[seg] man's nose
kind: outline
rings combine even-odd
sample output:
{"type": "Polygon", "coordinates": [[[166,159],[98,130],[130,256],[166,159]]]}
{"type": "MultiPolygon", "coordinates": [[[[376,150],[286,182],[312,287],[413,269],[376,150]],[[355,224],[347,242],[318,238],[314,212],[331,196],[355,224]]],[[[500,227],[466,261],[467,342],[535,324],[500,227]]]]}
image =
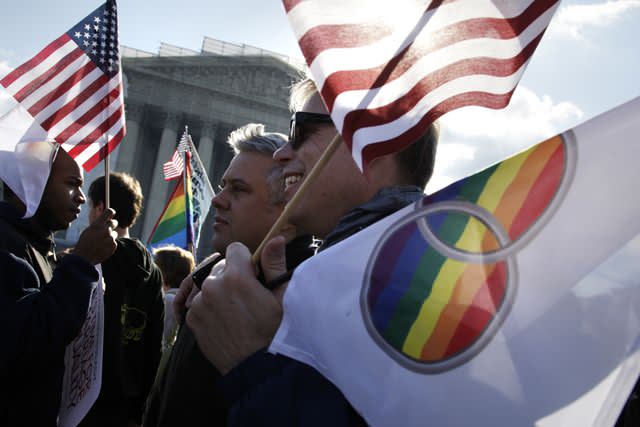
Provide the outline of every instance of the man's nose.
{"type": "Polygon", "coordinates": [[[290,143],[286,143],[273,153],[273,159],[282,164],[286,164],[288,162],[292,160],[295,155],[295,151],[292,148],[290,143]]]}
{"type": "Polygon", "coordinates": [[[213,198],[212,201],[212,205],[217,209],[228,209],[229,204],[223,189],[223,190],[219,191],[213,198]]]}
{"type": "Polygon", "coordinates": [[[75,198],[78,203],[81,204],[81,205],[86,203],[86,197],[82,190],[83,189],[78,189],[78,191],[75,198]]]}

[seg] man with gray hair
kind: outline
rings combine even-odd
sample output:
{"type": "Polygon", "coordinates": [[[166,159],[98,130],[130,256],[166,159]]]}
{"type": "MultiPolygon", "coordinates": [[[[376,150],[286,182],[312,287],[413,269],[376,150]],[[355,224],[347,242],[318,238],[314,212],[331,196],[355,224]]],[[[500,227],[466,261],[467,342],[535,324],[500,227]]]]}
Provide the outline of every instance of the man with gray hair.
{"type": "Polygon", "coordinates": [[[235,154],[221,180],[219,187],[219,191],[211,202],[216,210],[214,229],[213,246],[215,251],[223,254],[228,244],[234,241],[244,242],[250,249],[255,250],[281,212],[284,204],[283,185],[280,166],[273,159],[273,153],[287,141],[286,135],[276,133],[266,133],[262,124],[249,124],[232,132],[227,141],[235,154]]]}
{"type": "MultiPolygon", "coordinates": [[[[218,192],[211,202],[215,208],[213,246],[217,253],[224,254],[228,245],[233,242],[241,242],[252,251],[256,249],[280,214],[285,204],[282,168],[273,158],[273,154],[288,141],[284,134],[266,132],[262,124],[249,124],[232,132],[227,142],[235,154],[221,179],[218,192]]],[[[170,357],[164,370],[159,372],[156,384],[148,400],[144,423],[145,427],[162,426],[172,426],[225,425],[228,409],[226,400],[216,391],[215,384],[221,375],[199,350],[192,331],[186,324],[182,324],[170,357]]],[[[293,240],[295,232],[292,228],[284,232],[290,241],[286,248],[287,262],[290,269],[312,255],[311,237],[300,237],[293,240]]],[[[184,319],[184,308],[186,297],[191,291],[193,281],[189,276],[183,282],[173,304],[179,306],[178,319],[184,319]]]]}

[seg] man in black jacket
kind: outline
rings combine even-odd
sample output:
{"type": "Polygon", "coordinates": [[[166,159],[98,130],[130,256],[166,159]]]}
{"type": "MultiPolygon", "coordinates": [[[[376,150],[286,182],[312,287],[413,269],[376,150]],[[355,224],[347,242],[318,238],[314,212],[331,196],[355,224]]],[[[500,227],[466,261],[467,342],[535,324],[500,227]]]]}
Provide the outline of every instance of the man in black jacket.
{"type": "MultiPolygon", "coordinates": [[[[104,348],[102,384],[97,401],[80,425],[84,427],[93,426],[123,427],[141,424],[145,401],[151,388],[160,359],[164,312],[164,303],[161,289],[162,277],[149,252],[140,241],[129,236],[129,229],[136,222],[142,207],[143,197],[140,184],[133,176],[113,171],[110,175],[110,202],[116,213],[117,249],[102,265],[106,287],[104,299],[105,311],[104,348]]],[[[105,208],[105,177],[99,177],[89,187],[90,220],[101,215],[105,208]]]]}
{"type": "MultiPolygon", "coordinates": [[[[227,426],[269,426],[273,425],[336,426],[364,425],[364,421],[334,385],[311,367],[284,356],[268,354],[263,349],[269,345],[281,321],[283,287],[273,292],[264,288],[256,278],[249,249],[236,242],[227,248],[225,269],[209,277],[194,300],[187,319],[204,354],[223,375],[214,385],[231,403],[227,426]]],[[[370,163],[366,176],[358,170],[345,144],[341,144],[324,169],[310,186],[289,219],[299,233],[309,233],[324,239],[321,249],[334,244],[420,198],[433,169],[437,136],[436,130],[432,128],[403,152],[378,157],[370,163]]],[[[292,95],[292,104],[296,111],[292,119],[289,143],[275,153],[275,158],[284,166],[285,196],[289,201],[337,132],[312,81],[306,80],[295,86],[292,95]]],[[[278,237],[269,242],[262,253],[261,267],[268,281],[284,272],[284,239],[278,237]]]]}
{"type": "Polygon", "coordinates": [[[77,163],[63,150],[59,149],[54,160],[36,212],[32,217],[23,218],[26,211],[26,197],[15,193],[5,184],[5,202],[0,202],[0,317],[4,330],[0,352],[0,426],[55,426],[61,399],[65,348],[77,335],[87,315],[90,297],[96,286],[99,276],[94,266],[110,255],[115,249],[113,210],[106,211],[82,233],[73,252],[58,263],[54,248],[53,231],[66,229],[76,219],[85,200],[82,190],[83,174],[77,163]]]}
{"type": "MultiPolygon", "coordinates": [[[[233,132],[227,141],[236,154],[222,177],[220,188],[212,202],[216,209],[215,216],[213,244],[215,250],[222,254],[232,241],[241,241],[252,250],[256,248],[282,210],[283,202],[281,169],[272,157],[274,152],[286,142],[286,136],[275,133],[266,133],[262,125],[250,124],[233,132]]],[[[160,426],[213,426],[226,424],[228,404],[224,396],[220,395],[213,386],[220,376],[218,372],[201,353],[188,325],[182,325],[166,368],[160,375],[157,387],[150,397],[144,424],[149,427],[160,426]]],[[[310,237],[294,239],[287,247],[288,260],[292,268],[312,254],[310,237]]],[[[176,298],[180,307],[186,293],[185,289],[192,285],[188,278],[181,287],[181,291],[176,298]]]]}

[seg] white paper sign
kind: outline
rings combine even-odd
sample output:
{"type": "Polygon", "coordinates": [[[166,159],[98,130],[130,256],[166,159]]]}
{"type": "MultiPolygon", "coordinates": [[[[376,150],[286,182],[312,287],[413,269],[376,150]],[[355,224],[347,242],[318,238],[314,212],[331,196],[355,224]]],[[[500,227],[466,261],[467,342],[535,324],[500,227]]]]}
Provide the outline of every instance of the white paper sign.
{"type": "Polygon", "coordinates": [[[76,427],[86,415],[97,399],[101,385],[104,323],[104,284],[100,264],[96,268],[100,275],[98,286],[92,291],[87,317],[79,335],[67,347],[65,355],[65,369],[61,404],[58,416],[58,425],[62,427],[76,427]]]}

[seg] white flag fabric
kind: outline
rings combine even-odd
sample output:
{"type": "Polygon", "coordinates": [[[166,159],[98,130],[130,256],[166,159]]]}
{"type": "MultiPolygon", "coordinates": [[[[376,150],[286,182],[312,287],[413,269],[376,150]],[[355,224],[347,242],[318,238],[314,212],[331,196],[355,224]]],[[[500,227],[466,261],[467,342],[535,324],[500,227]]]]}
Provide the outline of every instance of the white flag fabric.
{"type": "Polygon", "coordinates": [[[16,104],[13,108],[0,118],[0,177],[26,206],[25,218],[33,216],[40,203],[58,146],[54,140],[48,138],[47,133],[39,124],[35,123],[27,111],[20,104],[16,104]]]}
{"type": "Polygon", "coordinates": [[[284,318],[269,350],[309,363],[336,384],[369,424],[380,426],[445,425],[449,426],[612,425],[640,372],[640,199],[637,192],[640,170],[636,164],[640,154],[640,97],[626,104],[408,206],[306,261],[295,271],[284,298],[284,318]]]}
{"type": "Polygon", "coordinates": [[[558,0],[314,0],[282,0],[285,10],[314,80],[337,128],[351,151],[357,165],[362,169],[375,157],[402,150],[425,133],[431,123],[447,112],[469,105],[478,105],[496,109],[506,106],[558,5],[558,0]]]}
{"type": "Polygon", "coordinates": [[[189,149],[191,153],[191,185],[193,197],[192,201],[193,205],[193,211],[194,247],[198,249],[199,240],[202,227],[210,208],[212,200],[215,194],[203,164],[200,159],[195,146],[190,136],[188,136],[189,149]]]}

